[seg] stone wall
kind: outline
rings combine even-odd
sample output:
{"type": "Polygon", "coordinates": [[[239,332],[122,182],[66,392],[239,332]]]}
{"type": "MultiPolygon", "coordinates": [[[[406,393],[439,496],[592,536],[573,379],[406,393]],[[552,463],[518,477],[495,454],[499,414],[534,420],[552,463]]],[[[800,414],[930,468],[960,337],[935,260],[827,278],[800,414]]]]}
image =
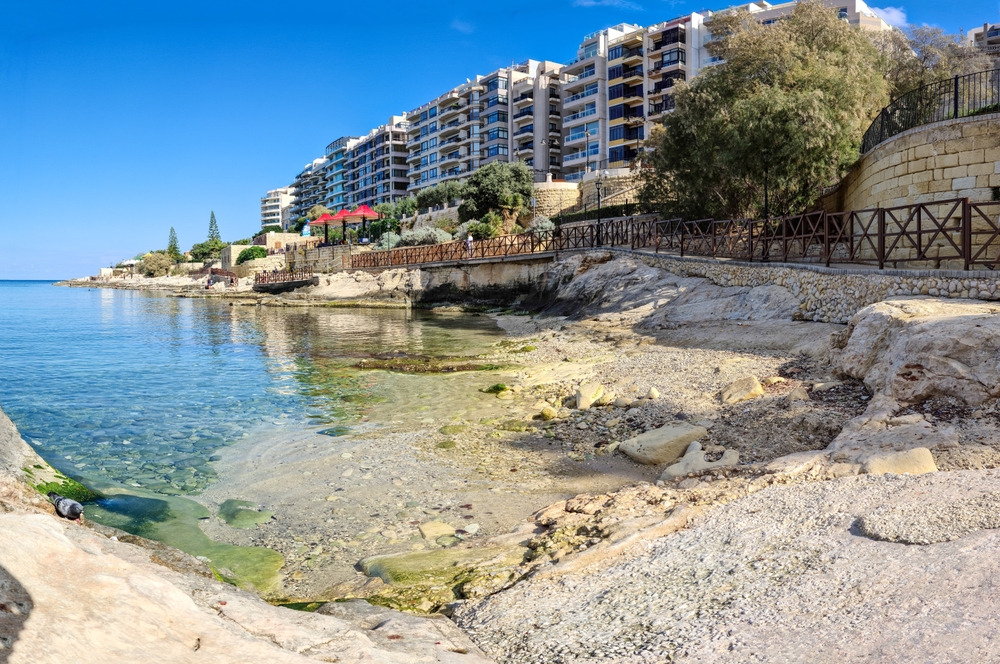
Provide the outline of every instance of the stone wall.
{"type": "Polygon", "coordinates": [[[284,259],[289,270],[310,270],[318,272],[325,272],[336,269],[344,268],[344,259],[350,255],[351,251],[363,251],[358,247],[353,247],[342,245],[330,246],[291,251],[284,253],[284,259]]]}
{"type": "Polygon", "coordinates": [[[991,187],[1000,186],[1000,112],[986,115],[925,125],[909,130],[885,142],[860,160],[842,181],[838,190],[823,200],[827,211],[860,210],[878,207],[889,207],[943,200],[951,198],[968,197],[974,201],[988,201],[992,199],[991,187]]]}
{"type": "Polygon", "coordinates": [[[989,273],[957,271],[844,269],[802,265],[746,263],[693,258],[666,257],[625,250],[612,250],[636,257],[650,265],[667,270],[677,275],[703,277],[720,286],[753,287],[769,285],[784,286],[799,300],[803,319],[846,324],[856,312],[866,306],[892,297],[926,295],[939,297],[990,300],[1000,300],[1000,275],[990,278],[989,273]]]}
{"type": "Polygon", "coordinates": [[[579,186],[576,182],[556,181],[550,181],[535,183],[535,214],[550,217],[555,216],[564,211],[568,211],[576,208],[580,201],[580,191],[579,186]]]}
{"type": "Polygon", "coordinates": [[[285,270],[287,266],[285,254],[278,254],[262,258],[248,261],[240,265],[235,265],[230,269],[240,278],[249,277],[261,272],[273,270],[285,270]]]}
{"type": "MultiPolygon", "coordinates": [[[[607,206],[638,202],[638,194],[639,180],[625,169],[615,169],[613,176],[602,179],[602,191],[601,206],[607,206]]],[[[582,208],[585,204],[588,209],[594,209],[597,204],[596,184],[597,178],[589,175],[580,183],[581,198],[580,203],[582,208]]]]}
{"type": "Polygon", "coordinates": [[[244,249],[248,248],[251,245],[230,245],[222,249],[221,256],[221,269],[229,271],[232,270],[235,265],[240,252],[244,249]]]}

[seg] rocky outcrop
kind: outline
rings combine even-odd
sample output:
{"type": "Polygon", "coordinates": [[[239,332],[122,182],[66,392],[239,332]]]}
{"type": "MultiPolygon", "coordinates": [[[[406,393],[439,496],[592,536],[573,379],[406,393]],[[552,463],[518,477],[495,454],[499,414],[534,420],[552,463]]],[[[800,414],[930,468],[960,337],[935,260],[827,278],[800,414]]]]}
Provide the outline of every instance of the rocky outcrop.
{"type": "Polygon", "coordinates": [[[488,663],[487,657],[447,619],[422,618],[371,606],[331,607],[313,614],[274,606],[249,593],[217,581],[194,559],[156,543],[140,547],[144,540],[105,528],[90,529],[55,517],[51,509],[24,480],[20,467],[29,451],[9,419],[0,412],[0,661],[10,664],[75,662],[109,664],[150,661],[231,663],[332,661],[383,664],[438,662],[450,664],[488,663]]]}
{"type": "Polygon", "coordinates": [[[963,302],[930,298],[898,298],[865,307],[852,318],[847,329],[832,340],[831,361],[843,373],[862,380],[873,393],[886,395],[901,404],[918,402],[934,396],[952,396],[974,405],[1000,395],[1000,316],[1000,306],[979,302],[963,302]]]}
{"type": "Polygon", "coordinates": [[[554,294],[555,298],[548,308],[549,313],[572,313],[591,316],[606,313],[624,314],[647,327],[667,326],[678,323],[708,321],[790,320],[799,309],[799,302],[784,287],[771,285],[756,287],[720,287],[703,278],[682,277],[627,257],[612,258],[610,253],[593,252],[575,255],[554,264],[540,281],[540,290],[554,294]]]}

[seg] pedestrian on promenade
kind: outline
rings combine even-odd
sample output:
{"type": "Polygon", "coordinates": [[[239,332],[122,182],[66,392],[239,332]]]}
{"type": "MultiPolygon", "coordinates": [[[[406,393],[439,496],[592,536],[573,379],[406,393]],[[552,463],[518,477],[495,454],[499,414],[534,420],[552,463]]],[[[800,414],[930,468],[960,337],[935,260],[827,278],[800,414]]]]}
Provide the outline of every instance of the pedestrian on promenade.
{"type": "Polygon", "coordinates": [[[473,237],[471,233],[469,233],[466,242],[466,246],[469,258],[471,259],[473,255],[473,237]]]}

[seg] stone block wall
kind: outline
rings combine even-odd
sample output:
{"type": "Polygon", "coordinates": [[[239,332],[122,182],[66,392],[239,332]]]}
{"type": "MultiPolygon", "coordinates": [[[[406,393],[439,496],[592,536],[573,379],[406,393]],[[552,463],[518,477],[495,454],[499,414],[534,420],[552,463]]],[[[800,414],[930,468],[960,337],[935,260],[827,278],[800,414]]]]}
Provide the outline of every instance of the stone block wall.
{"type": "Polygon", "coordinates": [[[535,195],[536,201],[535,214],[551,217],[576,208],[580,201],[580,189],[578,183],[562,181],[548,181],[535,184],[535,195]]]}
{"type": "Polygon", "coordinates": [[[827,211],[860,210],[878,207],[890,207],[965,197],[978,201],[989,201],[992,197],[991,188],[1000,186],[1000,112],[980,116],[940,122],[911,129],[887,141],[862,158],[843,180],[837,192],[825,200],[827,211]]]}

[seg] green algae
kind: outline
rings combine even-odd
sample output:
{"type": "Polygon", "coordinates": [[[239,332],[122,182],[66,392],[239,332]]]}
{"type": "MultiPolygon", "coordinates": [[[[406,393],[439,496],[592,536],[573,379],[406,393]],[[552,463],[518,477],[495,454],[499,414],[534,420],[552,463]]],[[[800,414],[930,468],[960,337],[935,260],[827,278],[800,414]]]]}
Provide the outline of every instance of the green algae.
{"type": "Polygon", "coordinates": [[[118,487],[101,487],[104,497],[85,505],[88,518],[100,524],[117,528],[136,535],[161,542],[194,556],[206,559],[217,579],[267,596],[278,591],[280,579],[279,571],[284,564],[284,558],[280,553],[263,547],[239,547],[211,540],[199,527],[198,520],[210,517],[209,511],[203,506],[187,498],[161,495],[139,490],[125,490],[118,487]]]}
{"type": "Polygon", "coordinates": [[[467,427],[464,425],[447,425],[440,428],[439,431],[441,434],[448,435],[453,435],[458,434],[466,430],[467,427]]]}
{"type": "Polygon", "coordinates": [[[500,423],[497,428],[504,431],[515,432],[532,432],[536,431],[535,427],[531,426],[528,422],[520,420],[507,420],[500,423]]]}
{"type": "Polygon", "coordinates": [[[221,504],[217,515],[232,527],[243,529],[250,529],[259,524],[269,521],[273,516],[273,512],[254,509],[253,503],[246,501],[229,499],[221,504]]]}
{"type": "Polygon", "coordinates": [[[436,446],[437,448],[446,450],[448,449],[452,449],[456,447],[455,441],[448,439],[450,440],[446,440],[439,442],[436,446]]]}

